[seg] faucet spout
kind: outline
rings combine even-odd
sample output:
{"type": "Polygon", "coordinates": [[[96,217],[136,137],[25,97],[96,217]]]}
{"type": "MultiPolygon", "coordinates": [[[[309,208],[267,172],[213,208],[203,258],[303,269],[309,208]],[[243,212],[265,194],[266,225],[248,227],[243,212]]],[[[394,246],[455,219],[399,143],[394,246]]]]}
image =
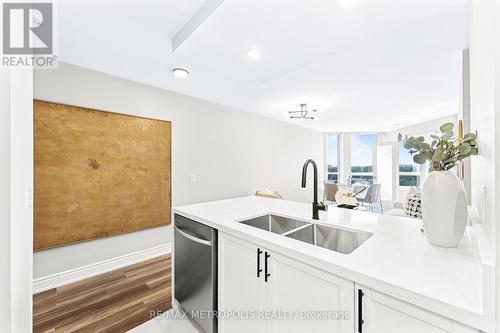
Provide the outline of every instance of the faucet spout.
{"type": "Polygon", "coordinates": [[[312,164],[313,168],[313,175],[314,179],[313,188],[313,204],[312,202],[313,210],[313,217],[311,218],[318,220],[319,218],[319,210],[327,210],[326,206],[322,203],[318,203],[318,175],[317,166],[316,162],[312,159],[307,159],[304,164],[302,171],[301,187],[304,188],[306,187],[307,176],[307,172],[309,164],[312,164]]]}

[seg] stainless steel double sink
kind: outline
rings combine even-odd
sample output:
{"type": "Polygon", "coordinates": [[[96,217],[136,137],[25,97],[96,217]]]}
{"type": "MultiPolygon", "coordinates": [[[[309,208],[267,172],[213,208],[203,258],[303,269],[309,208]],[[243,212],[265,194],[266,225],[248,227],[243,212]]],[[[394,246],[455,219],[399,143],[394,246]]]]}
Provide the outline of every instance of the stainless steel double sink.
{"type": "Polygon", "coordinates": [[[317,246],[345,254],[350,254],[369,238],[373,234],[366,232],[348,230],[322,224],[312,223],[272,214],[268,214],[257,217],[240,221],[239,223],[254,227],[317,246]]]}

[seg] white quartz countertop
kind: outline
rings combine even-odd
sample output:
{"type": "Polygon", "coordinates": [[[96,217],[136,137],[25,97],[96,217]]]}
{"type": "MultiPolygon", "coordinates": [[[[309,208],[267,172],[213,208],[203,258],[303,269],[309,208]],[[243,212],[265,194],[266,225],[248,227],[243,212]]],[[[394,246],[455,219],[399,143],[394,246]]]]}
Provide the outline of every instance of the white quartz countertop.
{"type": "Polygon", "coordinates": [[[320,222],[336,226],[374,233],[371,237],[351,254],[343,254],[252,227],[236,222],[249,218],[271,213],[310,221],[312,210],[311,204],[258,197],[253,196],[175,207],[174,212],[217,229],[252,241],[311,265],[408,302],[475,328],[489,331],[493,324],[490,317],[484,315],[484,299],[483,295],[484,265],[480,253],[480,240],[475,234],[472,227],[468,227],[464,236],[457,248],[442,248],[429,244],[420,229],[421,222],[413,219],[330,207],[328,212],[320,212],[320,222]]]}

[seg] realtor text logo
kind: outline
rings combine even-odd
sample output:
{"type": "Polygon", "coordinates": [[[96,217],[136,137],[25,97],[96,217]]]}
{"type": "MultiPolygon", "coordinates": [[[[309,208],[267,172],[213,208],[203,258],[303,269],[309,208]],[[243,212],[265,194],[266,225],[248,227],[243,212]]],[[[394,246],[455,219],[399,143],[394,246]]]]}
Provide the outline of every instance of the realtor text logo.
{"type": "Polygon", "coordinates": [[[49,2],[39,3],[28,3],[4,2],[2,8],[2,48],[2,66],[13,67],[24,67],[28,66],[39,67],[52,67],[55,65],[54,46],[54,24],[53,3],[49,2]]]}

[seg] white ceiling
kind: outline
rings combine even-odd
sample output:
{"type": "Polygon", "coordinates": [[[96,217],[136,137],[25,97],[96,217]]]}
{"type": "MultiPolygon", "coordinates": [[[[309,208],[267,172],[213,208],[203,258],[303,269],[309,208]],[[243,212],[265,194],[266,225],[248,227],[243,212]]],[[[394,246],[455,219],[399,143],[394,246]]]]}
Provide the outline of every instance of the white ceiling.
{"type": "Polygon", "coordinates": [[[58,50],[60,60],[274,118],[284,120],[286,111],[305,103],[320,110],[319,121],[292,121],[322,131],[386,131],[457,112],[460,86],[460,53],[468,44],[467,26],[468,8],[467,0],[230,0],[214,0],[222,3],[172,52],[171,40],[205,4],[205,0],[120,0],[66,0],[57,2],[59,43],[58,50]],[[170,71],[175,67],[185,67],[192,74],[186,79],[175,78],[170,71]],[[257,62],[247,58],[247,51],[257,47],[263,55],[257,62]]]}

